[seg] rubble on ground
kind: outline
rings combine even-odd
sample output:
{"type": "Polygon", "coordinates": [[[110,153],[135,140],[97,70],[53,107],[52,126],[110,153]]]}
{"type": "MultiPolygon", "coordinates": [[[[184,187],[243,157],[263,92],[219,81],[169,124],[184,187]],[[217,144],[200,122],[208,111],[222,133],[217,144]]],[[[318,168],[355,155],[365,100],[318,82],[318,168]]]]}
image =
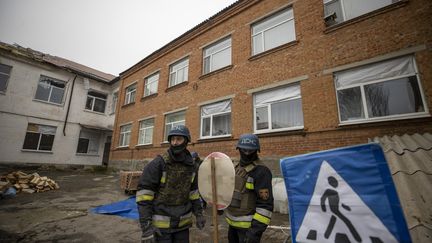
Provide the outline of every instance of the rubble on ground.
{"type": "Polygon", "coordinates": [[[37,173],[27,174],[21,171],[16,171],[6,175],[0,176],[0,193],[3,193],[11,187],[15,188],[16,192],[23,192],[27,193],[42,192],[51,190],[55,190],[60,188],[58,184],[53,180],[45,176],[41,176],[37,173]]]}

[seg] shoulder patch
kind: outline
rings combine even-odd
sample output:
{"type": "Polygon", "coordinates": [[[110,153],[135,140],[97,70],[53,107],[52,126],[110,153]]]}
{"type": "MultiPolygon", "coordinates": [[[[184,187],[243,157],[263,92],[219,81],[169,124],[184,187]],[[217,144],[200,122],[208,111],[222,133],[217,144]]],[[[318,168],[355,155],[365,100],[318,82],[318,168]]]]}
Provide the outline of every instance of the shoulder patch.
{"type": "Polygon", "coordinates": [[[266,187],[265,189],[260,189],[259,192],[259,197],[264,200],[267,200],[269,197],[269,191],[266,187]]]}

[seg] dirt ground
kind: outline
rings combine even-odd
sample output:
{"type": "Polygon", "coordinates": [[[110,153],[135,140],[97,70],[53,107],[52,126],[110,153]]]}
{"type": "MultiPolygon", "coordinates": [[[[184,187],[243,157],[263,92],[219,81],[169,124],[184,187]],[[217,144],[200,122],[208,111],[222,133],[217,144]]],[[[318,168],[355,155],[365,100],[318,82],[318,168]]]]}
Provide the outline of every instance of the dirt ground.
{"type": "MultiPolygon", "coordinates": [[[[59,185],[60,189],[46,192],[29,194],[21,192],[12,198],[0,199],[0,242],[136,242],[140,242],[141,235],[138,221],[116,216],[96,214],[89,212],[91,208],[123,200],[129,197],[120,187],[119,172],[82,169],[34,168],[15,168],[0,166],[0,175],[19,170],[28,173],[38,172],[40,176],[46,176],[56,181],[59,185]]],[[[195,226],[191,228],[190,237],[192,243],[213,242],[212,212],[210,207],[205,212],[207,220],[206,227],[201,232],[195,226]]],[[[268,228],[265,233],[261,242],[270,242],[275,243],[284,242],[288,234],[287,230],[272,228],[268,228]]],[[[222,216],[218,216],[219,242],[227,242],[227,225],[222,216]]],[[[271,222],[271,226],[288,226],[288,215],[274,213],[271,222]]]]}

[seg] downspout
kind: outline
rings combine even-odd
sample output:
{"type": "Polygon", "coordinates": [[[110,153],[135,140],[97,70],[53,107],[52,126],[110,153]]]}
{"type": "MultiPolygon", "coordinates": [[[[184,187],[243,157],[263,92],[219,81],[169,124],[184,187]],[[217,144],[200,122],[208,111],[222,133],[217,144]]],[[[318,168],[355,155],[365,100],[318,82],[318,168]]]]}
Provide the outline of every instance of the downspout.
{"type": "Polygon", "coordinates": [[[71,104],[72,98],[74,87],[75,81],[77,76],[76,74],[72,82],[71,92],[68,105],[67,110],[66,117],[64,122],[63,131],[63,135],[66,136],[66,133],[65,132],[68,118],[71,104]]]}

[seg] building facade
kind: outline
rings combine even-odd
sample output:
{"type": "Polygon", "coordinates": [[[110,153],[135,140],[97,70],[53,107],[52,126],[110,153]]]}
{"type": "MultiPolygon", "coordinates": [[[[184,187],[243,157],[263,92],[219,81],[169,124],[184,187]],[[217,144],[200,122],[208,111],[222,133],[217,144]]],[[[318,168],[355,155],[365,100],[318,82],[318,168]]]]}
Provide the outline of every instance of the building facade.
{"type": "Polygon", "coordinates": [[[108,162],[110,143],[114,121],[116,94],[118,87],[115,76],[98,71],[71,61],[19,46],[0,43],[0,163],[28,163],[76,165],[101,165],[108,162]]]}
{"type": "Polygon", "coordinates": [[[168,148],[167,133],[172,126],[183,123],[190,128],[192,139],[189,149],[198,152],[202,157],[214,151],[221,151],[234,158],[239,158],[234,146],[242,133],[254,133],[259,136],[261,144],[261,158],[272,162],[268,163],[276,175],[280,174],[278,161],[281,157],[351,145],[366,143],[375,137],[432,132],[432,120],[430,114],[432,103],[432,2],[427,0],[384,0],[380,1],[326,0],[289,1],[277,0],[252,0],[236,2],[221,11],[148,56],[127,70],[120,74],[119,103],[115,124],[111,152],[112,164],[126,164],[148,161],[168,148]]]}

